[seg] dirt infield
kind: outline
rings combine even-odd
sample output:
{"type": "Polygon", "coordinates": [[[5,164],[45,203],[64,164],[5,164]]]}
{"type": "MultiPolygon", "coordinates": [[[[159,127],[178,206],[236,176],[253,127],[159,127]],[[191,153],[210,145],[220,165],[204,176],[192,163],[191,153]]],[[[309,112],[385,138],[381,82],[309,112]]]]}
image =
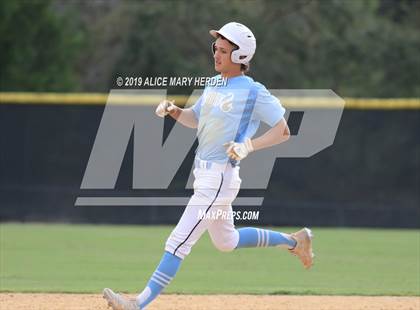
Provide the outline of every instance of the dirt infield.
{"type": "MultiPolygon", "coordinates": [[[[247,309],[258,310],[395,310],[420,310],[420,297],[370,297],[348,296],[265,296],[243,295],[161,295],[154,303],[149,306],[148,310],[243,310],[247,309]]],[[[68,310],[72,309],[77,310],[107,309],[106,302],[103,300],[101,295],[69,294],[32,294],[10,293],[2,293],[0,296],[0,309],[5,310],[68,310]]]]}

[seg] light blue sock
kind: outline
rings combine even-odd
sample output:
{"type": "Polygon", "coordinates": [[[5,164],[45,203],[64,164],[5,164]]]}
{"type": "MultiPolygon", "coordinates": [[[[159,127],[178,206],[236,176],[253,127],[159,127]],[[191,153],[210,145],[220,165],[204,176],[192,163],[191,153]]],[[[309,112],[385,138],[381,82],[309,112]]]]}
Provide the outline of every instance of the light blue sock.
{"type": "Polygon", "coordinates": [[[247,227],[238,229],[239,235],[239,240],[238,244],[236,248],[257,247],[282,246],[289,248],[292,248],[296,246],[296,241],[287,234],[279,232],[268,230],[251,227],[247,227]]]}
{"type": "Polygon", "coordinates": [[[163,289],[167,286],[176,274],[180,266],[182,259],[168,252],[165,252],[156,270],[151,277],[145,289],[137,296],[136,300],[142,310],[161,293],[163,289]]]}

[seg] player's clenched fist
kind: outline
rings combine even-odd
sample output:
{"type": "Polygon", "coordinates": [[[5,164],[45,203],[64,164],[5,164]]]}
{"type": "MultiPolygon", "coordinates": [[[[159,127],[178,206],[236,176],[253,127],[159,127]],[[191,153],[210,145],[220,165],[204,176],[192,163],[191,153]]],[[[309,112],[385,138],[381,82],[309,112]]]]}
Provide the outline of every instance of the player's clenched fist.
{"type": "Polygon", "coordinates": [[[243,143],[234,142],[232,141],[224,144],[224,147],[226,147],[226,154],[227,154],[229,158],[236,160],[241,160],[245,158],[250,152],[254,151],[253,145],[252,144],[251,139],[247,138],[243,143]]]}
{"type": "Polygon", "coordinates": [[[170,100],[163,100],[157,107],[155,112],[157,116],[161,117],[163,118],[174,110],[175,110],[174,100],[168,101],[170,100]]]}

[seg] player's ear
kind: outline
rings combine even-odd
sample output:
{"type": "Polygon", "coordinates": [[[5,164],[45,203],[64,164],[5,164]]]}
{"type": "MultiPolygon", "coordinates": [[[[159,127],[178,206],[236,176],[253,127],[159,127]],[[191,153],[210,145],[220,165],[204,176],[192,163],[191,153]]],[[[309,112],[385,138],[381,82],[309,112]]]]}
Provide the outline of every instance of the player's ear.
{"type": "Polygon", "coordinates": [[[215,50],[216,50],[215,46],[215,42],[212,43],[212,48],[213,56],[215,54],[215,50]]]}

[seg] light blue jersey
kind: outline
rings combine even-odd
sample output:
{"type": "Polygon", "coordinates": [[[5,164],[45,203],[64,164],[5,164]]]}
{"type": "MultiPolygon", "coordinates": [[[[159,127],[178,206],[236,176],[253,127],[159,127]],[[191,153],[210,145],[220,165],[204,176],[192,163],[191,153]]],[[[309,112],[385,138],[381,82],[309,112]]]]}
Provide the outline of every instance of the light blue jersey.
{"type": "MultiPolygon", "coordinates": [[[[265,87],[248,76],[243,75],[227,79],[226,85],[213,87],[207,86],[204,90],[203,94],[192,108],[198,121],[198,130],[197,134],[199,142],[196,156],[202,160],[220,163],[224,163],[228,161],[228,157],[223,144],[231,141],[242,142],[247,138],[252,138],[258,129],[261,121],[272,127],[276,125],[284,116],[285,110],[277,98],[271,95],[265,87]]],[[[220,74],[214,78],[221,79],[220,74]]]]}

